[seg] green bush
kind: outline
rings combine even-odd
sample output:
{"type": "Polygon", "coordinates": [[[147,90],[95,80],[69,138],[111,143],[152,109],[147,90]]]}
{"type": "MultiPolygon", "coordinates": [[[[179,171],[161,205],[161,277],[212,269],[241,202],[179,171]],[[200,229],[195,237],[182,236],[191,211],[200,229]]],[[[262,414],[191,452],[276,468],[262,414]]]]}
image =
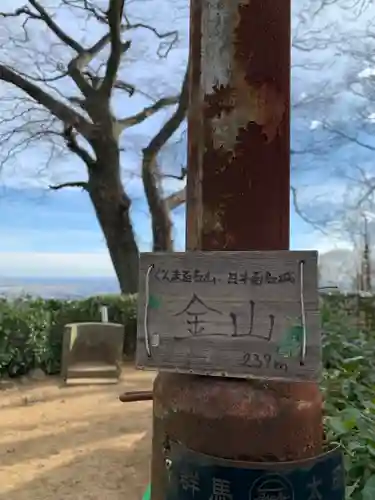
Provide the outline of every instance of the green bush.
{"type": "MultiPolygon", "coordinates": [[[[336,294],[322,299],[323,351],[324,372],[321,386],[325,397],[325,425],[327,441],[340,443],[344,449],[347,477],[347,498],[353,500],[375,500],[375,310],[375,300],[371,298],[358,299],[355,295],[344,297],[336,294]]],[[[39,367],[50,374],[59,372],[63,326],[69,322],[100,321],[100,305],[108,305],[110,321],[125,324],[124,353],[128,356],[134,355],[136,338],[136,297],[105,296],[73,301],[42,300],[26,297],[12,301],[0,300],[0,374],[15,376],[26,373],[32,368],[39,367]]]]}
{"type": "Polygon", "coordinates": [[[100,306],[104,305],[108,306],[108,316],[110,321],[124,325],[124,355],[130,357],[134,355],[136,339],[136,296],[103,296],[89,298],[85,300],[68,300],[64,301],[35,299],[28,297],[23,297],[12,301],[0,300],[0,375],[7,374],[12,377],[22,375],[34,368],[40,368],[49,374],[59,373],[60,365],[62,339],[64,324],[77,322],[100,321],[100,306]]]}
{"type": "MultiPolygon", "coordinates": [[[[345,453],[345,460],[347,479],[347,498],[354,500],[375,500],[375,336],[371,321],[366,325],[365,321],[362,328],[354,327],[353,319],[354,315],[350,308],[340,307],[336,299],[324,301],[321,308],[323,328],[323,358],[325,367],[322,386],[325,398],[325,422],[327,442],[340,442],[345,453]]],[[[369,303],[366,299],[366,309],[369,303]]]]}

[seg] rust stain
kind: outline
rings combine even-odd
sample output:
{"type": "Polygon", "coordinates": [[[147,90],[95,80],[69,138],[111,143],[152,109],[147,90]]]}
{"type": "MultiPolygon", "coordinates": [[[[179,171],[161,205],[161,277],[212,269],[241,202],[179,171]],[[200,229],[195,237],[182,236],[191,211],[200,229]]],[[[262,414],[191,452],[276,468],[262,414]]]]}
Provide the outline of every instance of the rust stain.
{"type": "MultiPolygon", "coordinates": [[[[203,50],[203,75],[206,107],[210,108],[215,107],[216,113],[211,119],[213,147],[217,149],[221,147],[228,151],[233,150],[237,141],[239,129],[246,127],[249,122],[260,125],[268,143],[273,141],[278,133],[289,101],[278,88],[274,79],[265,79],[250,81],[247,74],[249,64],[257,65],[257,55],[255,50],[249,50],[243,45],[249,38],[249,26],[244,32],[242,19],[247,8],[251,11],[251,0],[232,0],[230,8],[223,2],[216,0],[219,4],[215,7],[227,8],[229,12],[225,15],[218,12],[216,18],[223,18],[223,22],[217,22],[213,29],[219,25],[221,33],[208,31],[207,37],[224,36],[228,44],[224,47],[218,44],[218,40],[210,40],[208,55],[203,50]],[[210,63],[209,57],[214,59],[221,55],[222,60],[219,79],[212,78],[213,62],[210,63]],[[207,80],[213,82],[211,88],[207,88],[207,80]],[[246,50],[246,59],[242,56],[246,50]],[[231,56],[228,63],[228,56],[231,56]],[[213,106],[216,101],[217,106],[213,106]]],[[[264,49],[265,55],[268,49],[264,49]]]]}
{"type": "Polygon", "coordinates": [[[218,149],[221,147],[228,151],[233,150],[238,140],[239,131],[244,128],[250,123],[256,124],[262,127],[262,131],[268,143],[274,140],[276,136],[281,130],[281,126],[286,107],[284,96],[271,83],[264,83],[257,87],[248,85],[246,81],[244,72],[239,67],[235,67],[230,86],[224,89],[222,88],[211,96],[206,96],[206,102],[208,107],[212,106],[214,101],[220,102],[220,111],[218,108],[216,116],[211,119],[213,148],[218,149]]]}
{"type": "Polygon", "coordinates": [[[262,250],[289,248],[289,164],[290,158],[289,143],[290,43],[288,28],[290,9],[290,1],[276,2],[269,0],[243,0],[238,9],[232,35],[233,55],[231,85],[214,87],[205,97],[204,107],[199,111],[203,114],[204,132],[204,148],[200,149],[203,162],[201,197],[203,211],[215,212],[220,208],[224,213],[221,219],[221,233],[212,230],[206,225],[202,227],[202,249],[248,250],[252,248],[262,250]]]}
{"type": "Polygon", "coordinates": [[[277,89],[272,86],[272,84],[265,83],[258,88],[256,95],[256,103],[254,107],[256,111],[253,121],[262,126],[263,132],[267,138],[267,142],[271,142],[276,136],[279,130],[285,111],[285,104],[284,97],[277,89]]]}
{"type": "Polygon", "coordinates": [[[323,433],[322,420],[322,396],[316,384],[290,384],[265,381],[251,381],[168,374],[160,374],[155,381],[154,396],[158,402],[159,411],[156,417],[160,425],[162,415],[165,432],[172,439],[182,442],[192,449],[212,455],[235,460],[262,461],[282,461],[295,460],[312,457],[320,452],[323,433]]]}
{"type": "Polygon", "coordinates": [[[208,210],[204,212],[203,217],[203,232],[208,232],[206,231],[220,233],[223,231],[222,220],[224,213],[223,209],[218,208],[214,213],[208,210]]]}
{"type": "MultiPolygon", "coordinates": [[[[191,0],[191,103],[189,121],[188,207],[187,244],[189,249],[212,250],[276,250],[289,248],[289,230],[290,148],[289,144],[290,32],[291,0],[191,0]],[[214,40],[207,40],[207,29],[202,36],[202,10],[208,6],[222,6],[222,12],[214,11],[221,17],[217,24],[231,44],[223,59],[215,49],[214,40]],[[230,66],[215,68],[215,64],[228,61],[230,53],[230,66]],[[208,43],[211,56],[208,60],[203,60],[208,43]],[[225,21],[232,31],[225,33],[225,21]],[[204,70],[202,60],[209,68],[204,70]],[[206,86],[213,81],[211,89],[206,86]]],[[[321,452],[323,438],[322,419],[322,398],[318,386],[312,383],[290,384],[266,380],[250,381],[160,373],[154,381],[154,428],[152,470],[152,500],[164,500],[168,475],[164,465],[166,440],[172,439],[203,453],[239,460],[270,461],[296,460],[313,456],[321,452]]],[[[208,18],[215,19],[213,11],[208,18]]]]}
{"type": "Polygon", "coordinates": [[[234,35],[235,53],[235,60],[241,75],[241,85],[247,85],[256,90],[255,123],[263,126],[264,132],[268,138],[268,142],[273,140],[282,127],[282,122],[286,119],[289,123],[290,85],[290,18],[290,0],[275,2],[268,0],[262,2],[249,0],[239,8],[239,22],[234,35]],[[248,46],[256,48],[249,57],[248,46]]]}

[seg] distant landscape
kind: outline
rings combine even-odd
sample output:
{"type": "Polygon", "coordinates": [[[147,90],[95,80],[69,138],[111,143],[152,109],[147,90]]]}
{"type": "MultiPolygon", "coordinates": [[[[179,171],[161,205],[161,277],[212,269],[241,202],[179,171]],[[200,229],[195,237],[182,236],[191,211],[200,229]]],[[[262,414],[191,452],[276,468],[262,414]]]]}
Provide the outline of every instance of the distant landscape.
{"type": "Polygon", "coordinates": [[[101,277],[95,278],[88,278],[84,277],[76,278],[66,278],[62,277],[50,278],[29,278],[27,277],[7,278],[0,277],[0,296],[11,298],[23,295],[28,295],[45,298],[66,299],[75,299],[98,295],[117,294],[120,292],[116,278],[105,278],[101,277]]]}
{"type": "MultiPolygon", "coordinates": [[[[58,277],[52,278],[32,277],[23,277],[12,278],[0,276],[0,296],[10,298],[24,295],[28,295],[45,298],[66,299],[78,299],[96,295],[117,294],[120,292],[117,281],[115,277],[84,277],[70,278],[58,277]]],[[[351,291],[353,284],[356,270],[355,267],[356,260],[353,256],[352,252],[348,250],[334,250],[320,255],[320,286],[324,287],[331,286],[336,286],[343,291],[351,291]]],[[[373,267],[375,270],[375,261],[373,267]]]]}

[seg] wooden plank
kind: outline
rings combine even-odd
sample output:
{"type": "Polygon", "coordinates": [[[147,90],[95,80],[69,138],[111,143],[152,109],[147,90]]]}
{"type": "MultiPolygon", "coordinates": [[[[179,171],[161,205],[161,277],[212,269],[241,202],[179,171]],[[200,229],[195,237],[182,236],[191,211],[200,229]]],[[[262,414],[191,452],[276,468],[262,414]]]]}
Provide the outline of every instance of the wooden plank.
{"type": "Polygon", "coordinates": [[[140,261],[140,278],[138,302],[137,367],[143,369],[156,369],[188,373],[246,378],[253,377],[310,380],[318,379],[321,369],[321,342],[317,282],[317,252],[278,251],[274,252],[199,252],[142,254],[140,261]],[[304,330],[306,334],[306,354],[302,358],[304,330]]]}

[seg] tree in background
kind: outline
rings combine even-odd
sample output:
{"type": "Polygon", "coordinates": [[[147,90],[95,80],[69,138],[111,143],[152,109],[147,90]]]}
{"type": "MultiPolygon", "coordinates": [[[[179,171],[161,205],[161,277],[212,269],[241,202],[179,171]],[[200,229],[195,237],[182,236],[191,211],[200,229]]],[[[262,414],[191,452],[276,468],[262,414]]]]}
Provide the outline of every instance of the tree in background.
{"type": "Polygon", "coordinates": [[[131,199],[121,178],[121,161],[122,137],[127,130],[143,122],[161,110],[175,105],[173,112],[142,152],[142,176],[146,197],[151,214],[155,250],[170,250],[172,246],[170,211],[176,200],[163,197],[157,161],[158,153],[179,127],[185,117],[187,105],[187,82],[185,77],[181,93],[150,100],[150,104],[131,116],[120,117],[118,109],[125,100],[121,92],[128,97],[146,94],[132,82],[129,61],[134,58],[132,37],[139,32],[150,32],[157,44],[152,47],[162,61],[178,43],[178,31],[161,32],[146,23],[130,20],[125,0],[108,0],[105,11],[102,2],[86,0],[63,0],[47,9],[37,0],[29,0],[26,5],[13,11],[0,13],[5,36],[1,49],[0,79],[12,86],[4,88],[2,102],[11,104],[7,111],[3,110],[1,126],[2,133],[0,143],[8,151],[3,162],[31,147],[33,142],[49,144],[52,156],[67,150],[79,157],[86,169],[88,179],[62,183],[50,187],[56,190],[68,187],[82,188],[88,193],[104,236],[123,293],[135,293],[138,283],[138,248],[130,215],[131,199]]]}
{"type": "MultiPolygon", "coordinates": [[[[336,112],[341,103],[338,97],[343,91],[343,85],[340,79],[341,73],[337,74],[331,59],[336,55],[339,35],[347,26],[354,33],[356,25],[371,5],[371,0],[297,0],[293,2],[292,45],[292,88],[291,104],[294,121],[291,149],[293,173],[305,175],[315,169],[314,161],[322,159],[324,173],[335,177],[342,174],[335,168],[327,169],[326,164],[333,149],[342,146],[343,141],[328,127],[331,117],[340,123],[340,116],[336,112]],[[324,132],[320,132],[324,122],[324,132]],[[336,14],[341,13],[342,18],[336,14]]],[[[327,214],[316,220],[300,206],[298,194],[299,188],[297,181],[292,187],[292,200],[298,213],[307,221],[318,228],[325,224],[327,214]]],[[[187,147],[187,130],[183,130],[180,142],[173,143],[170,149],[181,149],[181,146],[187,147]]],[[[178,194],[181,203],[186,193],[182,189],[178,194]]],[[[349,72],[348,68],[343,74],[346,79],[349,72]]],[[[353,63],[352,58],[348,57],[349,61],[353,63]]],[[[351,39],[345,33],[346,39],[351,39]]],[[[316,209],[316,199],[313,204],[316,209]]],[[[343,43],[339,49],[343,50],[343,43]]],[[[308,212],[310,207],[306,207],[308,212]]]]}
{"type": "MultiPolygon", "coordinates": [[[[162,31],[130,15],[135,2],[122,0],[58,0],[47,9],[38,0],[29,0],[25,7],[1,13],[4,42],[1,49],[0,79],[10,84],[2,98],[2,106],[11,103],[0,124],[4,162],[37,144],[49,145],[52,159],[67,150],[79,157],[86,169],[87,179],[59,183],[51,188],[80,187],[88,192],[102,230],[123,293],[134,292],[137,288],[138,248],[130,215],[131,199],[121,168],[124,140],[130,130],[161,112],[170,110],[164,123],[145,147],[141,145],[142,158],[139,170],[151,216],[154,251],[173,249],[170,210],[185,202],[185,192],[183,188],[167,197],[163,195],[164,161],[166,150],[185,149],[186,135],[183,128],[188,102],[188,85],[186,72],[181,91],[166,92],[165,87],[155,100],[150,95],[159,84],[151,66],[148,77],[135,77],[137,61],[150,62],[150,50],[158,54],[160,64],[179,44],[179,31],[162,31]],[[138,96],[148,97],[150,105],[129,116],[121,117],[120,109],[138,96]],[[153,35],[142,49],[138,33],[153,35]],[[170,142],[182,129],[182,141],[170,142]],[[133,81],[149,80],[143,87],[133,81]]],[[[292,148],[295,170],[301,173],[313,168],[315,159],[329,154],[333,146],[332,137],[342,140],[337,132],[328,132],[332,122],[323,117],[336,103],[337,84],[332,83],[332,73],[325,75],[327,64],[318,54],[337,48],[339,30],[336,21],[328,15],[333,6],[354,17],[361,15],[370,4],[369,0],[300,0],[293,5],[299,11],[294,15],[293,37],[294,65],[294,89],[292,106],[298,129],[298,119],[306,125],[306,118],[314,110],[320,123],[324,123],[324,134],[312,134],[308,141],[304,130],[302,142],[294,138],[292,148]],[[319,79],[310,78],[314,73],[319,79]]],[[[180,173],[175,164],[169,176],[183,180],[187,168],[183,165],[180,173]]],[[[169,8],[187,9],[187,0],[175,0],[169,8]]],[[[300,209],[296,186],[292,191],[296,208],[300,209]]],[[[141,0],[139,4],[143,16],[149,2],[141,0]]],[[[300,210],[301,215],[310,221],[309,214],[300,210]]],[[[187,12],[182,14],[187,20],[187,12]]]]}
{"type": "MultiPolygon", "coordinates": [[[[311,104],[310,112],[311,126],[310,141],[305,147],[301,161],[309,171],[313,165],[315,172],[319,167],[324,170],[327,184],[317,195],[301,201],[301,189],[292,189],[295,207],[304,220],[325,233],[332,239],[344,240],[351,245],[355,255],[350,256],[352,265],[348,270],[348,263],[344,262],[346,275],[354,282],[361,282],[360,289],[371,290],[371,250],[375,235],[374,212],[375,174],[373,158],[375,151],[375,38],[374,7],[371,1],[361,0],[350,2],[333,0],[320,3],[326,13],[338,6],[344,13],[345,23],[340,23],[328,14],[328,21],[324,29],[312,29],[310,37],[301,37],[297,45],[304,54],[304,69],[309,70],[314,60],[323,75],[326,69],[332,80],[326,82],[318,94],[310,90],[311,104]]],[[[304,179],[309,189],[314,181],[314,171],[304,179]]],[[[313,12],[319,12],[315,5],[313,12]]]]}

